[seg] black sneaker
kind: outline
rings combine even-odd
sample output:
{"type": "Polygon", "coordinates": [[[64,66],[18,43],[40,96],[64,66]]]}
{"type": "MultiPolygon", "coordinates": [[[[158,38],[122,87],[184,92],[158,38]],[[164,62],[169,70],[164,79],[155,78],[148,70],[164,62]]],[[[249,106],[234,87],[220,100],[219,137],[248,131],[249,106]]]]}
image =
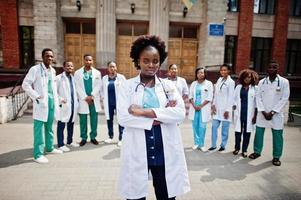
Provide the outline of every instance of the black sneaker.
{"type": "Polygon", "coordinates": [[[84,146],[86,144],[86,140],[80,140],[82,141],[78,144],[81,146],[84,146]]]}
{"type": "Polygon", "coordinates": [[[91,142],[92,144],[97,145],[100,143],[95,139],[92,139],[91,142]]]}
{"type": "Polygon", "coordinates": [[[225,150],[225,148],[224,147],[220,147],[218,151],[221,152],[225,150]]]}
{"type": "Polygon", "coordinates": [[[210,151],[212,151],[216,149],[216,147],[211,147],[207,150],[210,151]]]}
{"type": "Polygon", "coordinates": [[[273,158],[272,162],[273,164],[273,165],[277,166],[281,166],[281,160],[280,162],[279,158],[273,158]]]}

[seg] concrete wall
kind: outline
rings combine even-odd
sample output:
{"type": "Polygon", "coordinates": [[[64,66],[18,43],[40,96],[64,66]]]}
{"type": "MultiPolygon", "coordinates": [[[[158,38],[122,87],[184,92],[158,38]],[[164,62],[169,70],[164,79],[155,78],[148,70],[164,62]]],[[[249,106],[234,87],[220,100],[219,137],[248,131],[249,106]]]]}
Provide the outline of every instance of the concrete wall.
{"type": "Polygon", "coordinates": [[[291,17],[290,19],[289,17],[288,32],[288,38],[291,39],[301,39],[301,19],[299,18],[295,18],[291,17]]]}
{"type": "Polygon", "coordinates": [[[19,24],[21,26],[33,26],[33,1],[31,0],[19,0],[18,6],[19,24]]]}

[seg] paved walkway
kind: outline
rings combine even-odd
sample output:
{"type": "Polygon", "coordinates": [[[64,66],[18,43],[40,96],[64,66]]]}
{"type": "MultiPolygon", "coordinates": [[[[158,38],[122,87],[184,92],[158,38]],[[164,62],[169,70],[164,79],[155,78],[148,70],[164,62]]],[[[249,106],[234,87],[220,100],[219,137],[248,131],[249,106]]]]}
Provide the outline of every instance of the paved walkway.
{"type": "MultiPolygon", "coordinates": [[[[51,200],[56,199],[69,200],[115,200],[119,199],[116,189],[120,160],[119,162],[120,151],[115,144],[106,145],[102,142],[97,147],[89,143],[82,148],[73,148],[71,152],[60,155],[48,155],[50,163],[43,165],[33,162],[32,153],[32,120],[30,116],[25,116],[20,119],[0,126],[0,200],[51,200]]],[[[269,129],[266,133],[264,151],[262,157],[254,161],[237,156],[233,156],[232,152],[234,144],[234,136],[232,128],[226,153],[203,153],[199,151],[193,151],[191,148],[193,141],[192,137],[191,122],[187,120],[181,126],[182,134],[192,190],[187,194],[176,199],[181,200],[201,200],[246,199],[250,200],[254,199],[301,199],[301,153],[300,149],[301,139],[301,129],[297,127],[285,127],[285,144],[281,167],[276,167],[271,164],[272,155],[271,144],[271,133],[269,129]]],[[[98,140],[103,141],[106,137],[106,127],[104,123],[104,116],[100,115],[99,135],[98,140]]],[[[210,146],[210,125],[209,125],[206,138],[206,147],[210,146]]],[[[75,127],[75,140],[80,141],[78,122],[75,127]]],[[[150,181],[149,188],[150,193],[148,199],[155,199],[150,181]]],[[[248,150],[252,151],[252,143],[248,150]]]]}

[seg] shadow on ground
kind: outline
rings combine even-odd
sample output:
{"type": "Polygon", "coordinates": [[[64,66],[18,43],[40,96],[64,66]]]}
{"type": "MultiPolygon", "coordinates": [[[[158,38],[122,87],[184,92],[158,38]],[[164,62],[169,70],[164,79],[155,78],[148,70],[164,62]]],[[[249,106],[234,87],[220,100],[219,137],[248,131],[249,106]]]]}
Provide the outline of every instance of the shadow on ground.
{"type": "Polygon", "coordinates": [[[238,180],[242,180],[246,178],[248,174],[252,174],[272,166],[271,162],[269,161],[256,165],[249,164],[252,160],[248,158],[243,158],[239,155],[235,156],[231,152],[227,153],[211,152],[204,153],[200,151],[196,151],[189,148],[185,148],[185,153],[188,169],[190,171],[203,171],[207,174],[201,176],[200,180],[204,182],[211,182],[217,179],[223,179],[233,181],[238,180]]]}

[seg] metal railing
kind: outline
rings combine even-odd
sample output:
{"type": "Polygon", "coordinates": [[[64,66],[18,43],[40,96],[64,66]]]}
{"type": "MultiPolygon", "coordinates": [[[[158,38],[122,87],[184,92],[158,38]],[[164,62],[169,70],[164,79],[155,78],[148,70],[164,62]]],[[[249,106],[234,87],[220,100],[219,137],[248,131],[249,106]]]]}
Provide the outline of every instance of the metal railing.
{"type": "Polygon", "coordinates": [[[12,112],[13,116],[12,119],[15,120],[16,120],[22,108],[23,108],[29,97],[25,92],[21,86],[21,84],[23,80],[28,72],[30,68],[30,66],[29,65],[26,69],[26,70],[22,76],[20,77],[11,90],[7,97],[7,98],[11,98],[12,102],[12,112]]]}

